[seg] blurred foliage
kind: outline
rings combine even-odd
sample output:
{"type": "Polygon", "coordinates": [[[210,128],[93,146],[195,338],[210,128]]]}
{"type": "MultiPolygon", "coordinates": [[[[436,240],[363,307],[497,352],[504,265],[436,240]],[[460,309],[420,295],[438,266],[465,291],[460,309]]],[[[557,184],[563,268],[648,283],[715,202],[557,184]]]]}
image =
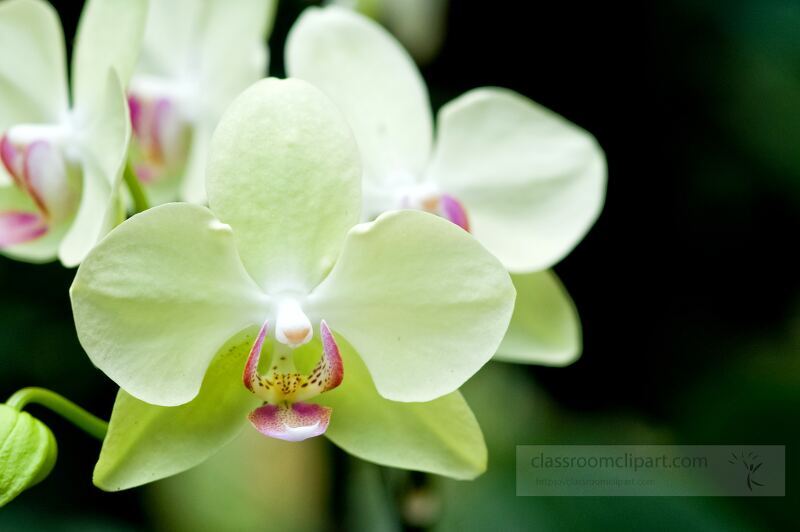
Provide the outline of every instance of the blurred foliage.
{"type": "MultiPolygon", "coordinates": [[[[49,478],[0,511],[0,530],[50,531],[95,530],[396,530],[404,515],[436,521],[436,530],[731,530],[798,529],[800,520],[790,498],[799,465],[789,457],[787,498],[539,498],[515,496],[515,445],[530,443],[798,444],[800,400],[800,296],[796,247],[800,198],[800,4],[795,0],[663,0],[649,4],[591,3],[584,5],[451,1],[446,40],[439,56],[423,69],[436,107],[476,85],[502,85],[518,90],[592,131],[607,151],[610,174],[608,204],[597,226],[575,252],[556,268],[576,303],[584,321],[584,357],[568,369],[532,368],[492,363],[464,389],[485,431],[490,453],[489,471],[473,483],[419,478],[343,457],[322,440],[296,445],[254,439],[248,433],[203,466],[157,485],[110,495],[91,486],[91,473],[100,445],[48,412],[31,406],[31,413],[48,425],[59,440],[60,460],[49,478]]],[[[8,396],[22,386],[40,385],[54,389],[99,415],[108,416],[116,389],[83,355],[74,333],[67,292],[73,273],[56,265],[31,266],[0,259],[0,391],[8,396]]],[[[273,74],[282,74],[282,44],[292,22],[308,1],[282,0],[272,40],[273,74]]],[[[57,1],[71,36],[80,4],[57,1]]]]}

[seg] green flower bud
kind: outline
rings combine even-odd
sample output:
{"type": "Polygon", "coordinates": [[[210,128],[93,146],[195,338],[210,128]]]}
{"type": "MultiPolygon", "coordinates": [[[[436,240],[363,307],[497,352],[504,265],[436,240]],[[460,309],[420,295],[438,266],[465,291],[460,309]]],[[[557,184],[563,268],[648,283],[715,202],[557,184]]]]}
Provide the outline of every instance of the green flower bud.
{"type": "Polygon", "coordinates": [[[49,428],[26,412],[22,412],[4,404],[0,404],[0,507],[4,506],[22,492],[46,478],[55,464],[57,453],[57,446],[55,438],[49,428]]]}

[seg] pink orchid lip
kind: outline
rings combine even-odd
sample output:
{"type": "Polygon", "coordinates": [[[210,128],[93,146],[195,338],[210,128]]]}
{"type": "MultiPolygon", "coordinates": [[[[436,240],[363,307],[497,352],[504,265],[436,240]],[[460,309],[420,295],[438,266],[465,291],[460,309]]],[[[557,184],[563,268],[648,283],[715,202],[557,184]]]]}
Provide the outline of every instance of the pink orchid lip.
{"type": "Polygon", "coordinates": [[[444,218],[457,225],[469,233],[470,226],[466,210],[462,203],[452,195],[444,193],[428,193],[415,201],[411,198],[407,196],[403,199],[402,204],[404,208],[417,208],[444,218]]]}
{"type": "Polygon", "coordinates": [[[297,402],[299,403],[277,405],[266,404],[254,410],[247,418],[258,431],[267,436],[278,439],[294,442],[301,441],[324,434],[329,424],[332,408],[310,403],[297,402]]]}
{"type": "Polygon", "coordinates": [[[138,178],[145,184],[157,182],[185,162],[186,153],[185,138],[189,127],[182,117],[173,98],[165,96],[146,97],[134,92],[129,92],[128,99],[133,136],[133,145],[136,149],[132,153],[134,169],[138,178]]]}
{"type": "Polygon", "coordinates": [[[14,211],[0,212],[0,248],[21,244],[37,239],[46,233],[48,228],[46,221],[43,217],[36,213],[14,211]]]}
{"type": "Polygon", "coordinates": [[[0,225],[0,247],[7,247],[31,241],[43,236],[53,222],[67,217],[74,205],[74,198],[68,183],[67,164],[60,148],[53,141],[38,138],[34,135],[22,142],[14,142],[7,131],[0,139],[0,160],[12,178],[14,185],[30,197],[34,204],[33,212],[12,210],[0,214],[2,221],[0,225]]]}
{"type": "Polygon", "coordinates": [[[285,356],[280,356],[278,361],[271,361],[272,366],[267,375],[258,374],[258,366],[265,339],[269,331],[268,320],[263,323],[248,356],[242,378],[244,386],[250,391],[264,400],[265,404],[250,413],[249,419],[255,428],[265,435],[289,441],[299,441],[323,434],[327,428],[332,409],[304,401],[340,386],[343,379],[343,365],[340,352],[333,335],[326,322],[322,320],[320,324],[320,334],[324,351],[319,361],[307,376],[294,371],[292,362],[285,356]]]}
{"type": "Polygon", "coordinates": [[[439,199],[439,210],[441,216],[457,225],[469,233],[470,227],[466,211],[462,203],[452,196],[446,194],[442,194],[439,199]]]}

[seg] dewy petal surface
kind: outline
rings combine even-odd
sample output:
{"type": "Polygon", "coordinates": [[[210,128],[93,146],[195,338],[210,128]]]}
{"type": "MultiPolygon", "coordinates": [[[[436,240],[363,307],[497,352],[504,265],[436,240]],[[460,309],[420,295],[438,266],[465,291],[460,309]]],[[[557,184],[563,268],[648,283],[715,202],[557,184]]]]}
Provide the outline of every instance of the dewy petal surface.
{"type": "Polygon", "coordinates": [[[397,211],[383,214],[374,222],[355,227],[349,233],[340,257],[331,273],[308,298],[309,310],[314,315],[324,316],[334,330],[344,335],[365,362],[381,395],[389,399],[401,401],[428,401],[454,391],[492,357],[506,330],[514,304],[514,289],[508,274],[500,263],[466,232],[454,224],[434,215],[418,211],[397,211]]]}
{"type": "Polygon", "coordinates": [[[121,180],[131,133],[125,94],[115,70],[107,70],[105,86],[96,96],[96,101],[82,118],[81,128],[82,134],[82,169],[83,173],[81,197],[77,213],[59,248],[59,258],[64,265],[70,267],[79,264],[100,238],[119,222],[116,210],[120,200],[121,180]]]}
{"type": "Polygon", "coordinates": [[[360,215],[360,160],[356,144],[344,119],[331,101],[320,91],[304,81],[267,79],[256,83],[239,96],[227,110],[212,138],[207,174],[207,192],[211,209],[224,222],[233,226],[237,245],[244,264],[255,280],[268,292],[288,291],[309,292],[333,266],[348,229],[357,222],[360,215]]]}
{"type": "Polygon", "coordinates": [[[308,8],[294,25],[287,40],[286,61],[288,75],[309,81],[329,95],[345,114],[356,136],[364,162],[365,178],[377,185],[390,182],[403,172],[420,176],[430,156],[432,141],[432,118],[427,91],[419,72],[407,52],[378,24],[362,16],[332,5],[324,9],[308,8]]]}
{"type": "Polygon", "coordinates": [[[58,17],[54,9],[47,2],[39,0],[7,0],[0,3],[0,98],[0,131],[17,123],[53,123],[59,121],[67,109],[66,61],[63,35],[58,17]]]}
{"type": "Polygon", "coordinates": [[[428,176],[445,191],[452,194],[465,204],[473,234],[513,272],[521,273],[543,270],[563,258],[583,237],[598,216],[604,201],[606,182],[606,167],[604,154],[590,134],[519,94],[504,89],[486,88],[471,91],[443,107],[439,115],[437,144],[428,176]]]}
{"type": "Polygon", "coordinates": [[[357,457],[387,466],[430,472],[460,479],[473,479],[486,469],[487,451],[480,427],[465,400],[458,391],[430,402],[418,403],[404,403],[387,400],[378,393],[363,362],[349,345],[340,338],[339,344],[347,374],[342,386],[318,397],[317,402],[332,408],[333,412],[326,436],[338,446],[357,457]]]}
{"type": "Polygon", "coordinates": [[[218,349],[235,333],[263,319],[268,302],[244,269],[237,254],[231,229],[217,220],[207,208],[185,204],[166,204],[136,215],[116,228],[94,248],[79,269],[71,289],[72,307],[79,339],[93,363],[126,391],[141,400],[158,405],[173,406],[188,402],[196,396],[208,366],[218,349]]]}
{"type": "Polygon", "coordinates": [[[573,363],[581,354],[581,329],[580,320],[575,306],[566,290],[556,275],[550,270],[528,274],[511,275],[517,292],[516,304],[509,328],[494,358],[498,360],[521,363],[527,363],[551,366],[563,366],[573,363]]]}
{"type": "Polygon", "coordinates": [[[241,386],[237,386],[242,365],[255,335],[255,328],[251,327],[233,336],[219,351],[207,372],[198,396],[190,402],[176,407],[156,406],[140,401],[120,389],[112,414],[109,427],[94,474],[94,484],[107,491],[122,490],[157,480],[184,471],[201,463],[230,441],[247,425],[247,413],[259,404],[259,400],[241,386]]]}
{"type": "Polygon", "coordinates": [[[116,70],[122,85],[126,87],[140,52],[140,45],[143,37],[148,5],[147,0],[87,0],[76,33],[72,65],[73,95],[76,107],[91,106],[94,99],[105,86],[108,70],[112,68],[116,70]]]}

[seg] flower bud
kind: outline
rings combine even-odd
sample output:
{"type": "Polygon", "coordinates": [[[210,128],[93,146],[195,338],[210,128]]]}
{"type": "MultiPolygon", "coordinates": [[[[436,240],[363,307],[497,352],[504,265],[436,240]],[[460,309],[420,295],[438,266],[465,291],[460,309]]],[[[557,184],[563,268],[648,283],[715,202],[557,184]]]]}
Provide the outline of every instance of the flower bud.
{"type": "Polygon", "coordinates": [[[26,412],[22,412],[4,404],[0,404],[0,507],[4,506],[22,492],[43,480],[50,472],[55,464],[57,453],[57,446],[55,438],[49,428],[26,412]]]}

